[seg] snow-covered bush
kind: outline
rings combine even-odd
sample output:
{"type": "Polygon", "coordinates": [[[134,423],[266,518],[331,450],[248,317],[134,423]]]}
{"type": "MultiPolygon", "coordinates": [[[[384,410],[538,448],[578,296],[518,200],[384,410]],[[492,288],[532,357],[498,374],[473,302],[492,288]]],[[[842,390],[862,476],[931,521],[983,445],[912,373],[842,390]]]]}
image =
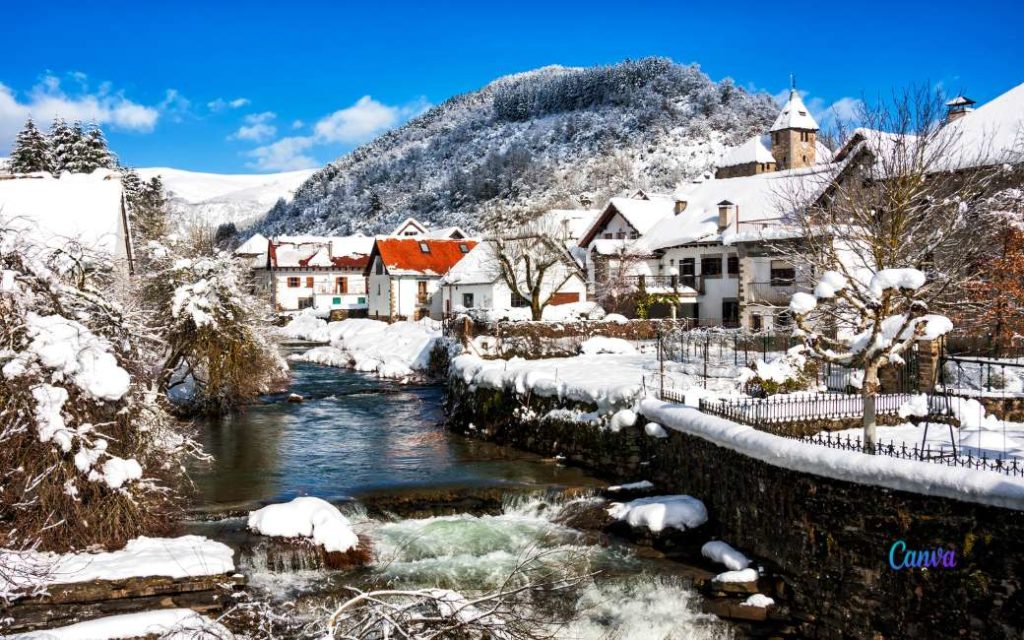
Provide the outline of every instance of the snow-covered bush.
{"type": "Polygon", "coordinates": [[[195,447],[168,417],[151,367],[154,346],[138,317],[116,299],[117,288],[92,258],[88,272],[72,250],[52,251],[34,247],[27,238],[0,228],[0,427],[0,547],[63,550],[97,545],[113,548],[142,533],[159,533],[169,526],[173,495],[166,487],[173,486],[180,471],[180,457],[195,447]]]}
{"type": "Polygon", "coordinates": [[[151,329],[165,344],[161,378],[162,386],[176,400],[178,408],[190,412],[216,413],[224,412],[271,390],[286,379],[287,367],[270,336],[272,331],[269,307],[250,293],[247,268],[227,254],[190,238],[188,242],[173,238],[166,243],[150,242],[147,247],[148,268],[141,278],[141,297],[151,313],[151,329]]]}
{"type": "Polygon", "coordinates": [[[816,386],[817,363],[805,356],[805,349],[801,344],[790,349],[786,353],[767,362],[759,358],[740,374],[739,379],[740,383],[746,386],[747,392],[751,395],[759,397],[810,390],[816,386]]]}

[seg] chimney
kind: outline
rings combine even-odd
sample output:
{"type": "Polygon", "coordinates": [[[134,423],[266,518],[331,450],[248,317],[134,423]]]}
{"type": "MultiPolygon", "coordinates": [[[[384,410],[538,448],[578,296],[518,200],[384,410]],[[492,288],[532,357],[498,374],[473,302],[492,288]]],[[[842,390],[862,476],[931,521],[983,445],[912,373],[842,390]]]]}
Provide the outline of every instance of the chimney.
{"type": "Polygon", "coordinates": [[[958,95],[944,104],[947,106],[947,113],[946,124],[953,122],[973,111],[973,106],[976,102],[962,95],[958,95]]]}
{"type": "Polygon", "coordinates": [[[718,223],[719,231],[723,231],[732,225],[734,218],[735,205],[727,200],[722,200],[718,205],[718,223]]]}
{"type": "Polygon", "coordinates": [[[687,208],[688,202],[684,200],[677,198],[674,204],[674,214],[677,215],[681,214],[687,208]]]}

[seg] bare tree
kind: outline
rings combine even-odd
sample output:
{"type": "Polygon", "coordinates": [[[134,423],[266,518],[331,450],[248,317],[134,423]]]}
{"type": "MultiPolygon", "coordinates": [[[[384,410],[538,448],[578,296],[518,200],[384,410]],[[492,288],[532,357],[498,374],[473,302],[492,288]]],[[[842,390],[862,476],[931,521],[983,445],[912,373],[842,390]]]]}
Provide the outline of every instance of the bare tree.
{"type": "Polygon", "coordinates": [[[645,263],[645,254],[637,251],[629,244],[625,240],[614,254],[602,257],[600,267],[595,261],[595,291],[597,299],[604,309],[609,311],[622,312],[627,302],[631,300],[635,302],[635,297],[639,291],[636,277],[639,266],[645,263]]]}
{"type": "Polygon", "coordinates": [[[526,223],[515,225],[495,225],[486,242],[490,254],[484,267],[493,270],[509,288],[513,294],[527,301],[530,307],[533,320],[542,320],[544,310],[563,286],[580,272],[580,268],[566,246],[568,235],[563,225],[551,215],[541,215],[526,223]]]}
{"type": "Polygon", "coordinates": [[[801,240],[784,251],[805,279],[821,278],[813,293],[796,293],[790,305],[809,354],[820,360],[859,369],[863,373],[864,435],[867,447],[872,450],[876,439],[875,399],[880,389],[879,370],[889,365],[899,365],[916,340],[939,335],[951,328],[950,320],[934,312],[946,313],[963,299],[961,286],[975,277],[987,235],[979,210],[993,173],[980,160],[983,149],[965,149],[956,128],[944,126],[942,97],[923,87],[896,92],[891,100],[860,108],[859,125],[843,148],[832,165],[793,182],[780,197],[801,240]],[[978,153],[977,163],[966,158],[969,153],[978,153]]]}
{"type": "Polygon", "coordinates": [[[554,637],[566,621],[556,619],[550,614],[541,613],[543,603],[556,593],[574,592],[589,582],[594,574],[569,569],[582,559],[558,549],[540,551],[532,547],[524,550],[517,564],[498,587],[484,593],[470,596],[442,588],[367,590],[348,588],[354,595],[336,608],[327,621],[327,637],[338,639],[401,638],[412,640],[453,640],[457,639],[532,640],[554,637]]]}

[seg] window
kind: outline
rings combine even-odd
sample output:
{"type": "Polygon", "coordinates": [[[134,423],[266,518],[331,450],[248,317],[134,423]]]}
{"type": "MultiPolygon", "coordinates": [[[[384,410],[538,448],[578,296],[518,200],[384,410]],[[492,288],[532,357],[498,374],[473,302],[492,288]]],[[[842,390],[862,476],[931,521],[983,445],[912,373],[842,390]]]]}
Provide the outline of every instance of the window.
{"type": "Polygon", "coordinates": [[[751,316],[751,330],[755,332],[759,332],[763,330],[763,320],[761,315],[756,314],[751,316]]]}
{"type": "Polygon", "coordinates": [[[314,277],[310,276],[306,276],[306,287],[309,288],[313,288],[314,286],[314,277]]]}
{"type": "Polygon", "coordinates": [[[695,258],[684,258],[680,260],[680,275],[686,275],[691,276],[695,275],[695,258]]]}
{"type": "Polygon", "coordinates": [[[302,297],[297,300],[299,309],[303,309],[312,308],[314,305],[314,301],[313,297],[302,297]]]}
{"type": "Polygon", "coordinates": [[[381,259],[378,258],[374,260],[375,264],[374,270],[376,275],[382,275],[384,270],[383,269],[383,263],[381,259]]]}
{"type": "Polygon", "coordinates": [[[335,293],[343,294],[348,293],[347,278],[345,277],[336,277],[335,282],[335,293]]]}
{"type": "Polygon", "coordinates": [[[474,294],[470,293],[464,293],[462,297],[462,306],[469,308],[474,308],[474,294]]]}
{"type": "Polygon", "coordinates": [[[735,299],[724,299],[722,302],[722,318],[724,326],[737,326],[739,321],[739,302],[735,299]]]}
{"type": "Polygon", "coordinates": [[[774,260],[771,262],[770,281],[772,286],[785,286],[792,285],[795,281],[795,270],[793,266],[785,261],[774,260]]]}
{"type": "Polygon", "coordinates": [[[332,300],[332,304],[335,305],[340,305],[342,301],[342,297],[333,297],[332,300]]]}
{"type": "Polygon", "coordinates": [[[460,243],[459,246],[461,253],[465,254],[469,252],[469,248],[467,244],[465,243],[460,243]]]}
{"type": "Polygon", "coordinates": [[[730,277],[737,277],[739,273],[739,260],[738,256],[732,255],[727,257],[727,272],[730,277]]]}
{"type": "Polygon", "coordinates": [[[420,243],[419,241],[419,247],[422,253],[430,253],[430,248],[428,243],[426,242],[421,241],[420,243]]]}
{"type": "Polygon", "coordinates": [[[722,255],[713,255],[711,256],[705,256],[701,258],[701,275],[707,278],[720,278],[722,274],[722,255]]]}
{"type": "Polygon", "coordinates": [[[299,277],[287,277],[287,288],[296,288],[300,287],[301,281],[299,277]]]}
{"type": "Polygon", "coordinates": [[[517,292],[513,292],[511,295],[511,303],[512,307],[519,308],[531,306],[529,302],[517,292]]]}

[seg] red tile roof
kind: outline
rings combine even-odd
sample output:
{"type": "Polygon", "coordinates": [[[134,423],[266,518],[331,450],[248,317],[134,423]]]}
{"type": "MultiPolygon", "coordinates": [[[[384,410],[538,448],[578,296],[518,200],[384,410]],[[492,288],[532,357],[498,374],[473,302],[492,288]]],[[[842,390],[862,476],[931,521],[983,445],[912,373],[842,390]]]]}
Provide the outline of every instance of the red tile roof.
{"type": "Polygon", "coordinates": [[[379,254],[389,272],[399,271],[420,273],[426,275],[443,275],[464,257],[478,243],[472,240],[432,239],[422,238],[377,238],[371,256],[379,254]],[[424,252],[421,248],[421,244],[426,245],[430,251],[424,252]]]}

